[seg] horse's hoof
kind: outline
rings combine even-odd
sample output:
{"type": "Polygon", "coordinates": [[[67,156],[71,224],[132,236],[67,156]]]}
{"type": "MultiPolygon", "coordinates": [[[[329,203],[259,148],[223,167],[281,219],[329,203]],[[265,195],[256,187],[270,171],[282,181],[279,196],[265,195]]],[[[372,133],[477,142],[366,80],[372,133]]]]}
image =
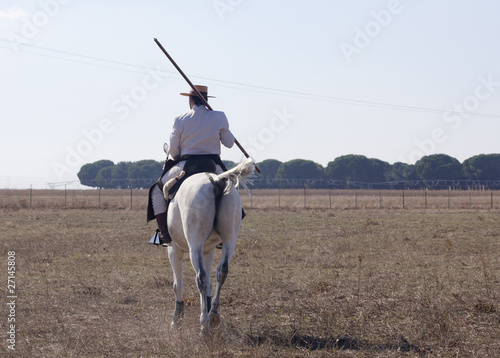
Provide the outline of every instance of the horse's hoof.
{"type": "Polygon", "coordinates": [[[178,319],[176,320],[172,320],[171,324],[171,328],[172,330],[176,329],[174,330],[178,330],[182,327],[181,326],[182,319],[178,319]]]}
{"type": "Polygon", "coordinates": [[[206,338],[208,338],[210,335],[210,329],[206,327],[202,326],[200,331],[201,337],[206,338]]]}
{"type": "Polygon", "coordinates": [[[183,319],[180,317],[174,317],[171,322],[171,328],[174,328],[179,329],[181,326],[183,319]]]}
{"type": "Polygon", "coordinates": [[[216,327],[220,325],[221,319],[219,314],[214,314],[210,313],[209,318],[210,316],[210,327],[216,327]]]}
{"type": "Polygon", "coordinates": [[[184,303],[183,301],[179,302],[176,301],[176,303],[175,310],[173,315],[171,324],[171,328],[174,328],[179,329],[184,316],[184,303]]]}

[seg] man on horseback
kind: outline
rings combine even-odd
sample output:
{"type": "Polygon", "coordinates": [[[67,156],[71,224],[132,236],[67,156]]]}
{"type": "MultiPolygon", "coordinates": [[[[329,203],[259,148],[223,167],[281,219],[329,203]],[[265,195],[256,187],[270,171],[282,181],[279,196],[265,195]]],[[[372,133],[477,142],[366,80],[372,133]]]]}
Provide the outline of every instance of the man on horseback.
{"type": "MultiPolygon", "coordinates": [[[[187,159],[194,156],[198,157],[205,156],[213,160],[216,165],[216,172],[221,173],[226,170],[220,158],[221,150],[221,144],[230,149],[236,141],[229,128],[228,120],[224,112],[208,110],[192,88],[189,93],[181,93],[181,95],[189,97],[189,103],[190,111],[175,118],[169,139],[169,150],[162,174],[155,185],[149,190],[148,221],[156,218],[160,234],[160,243],[165,246],[172,242],[168,231],[167,222],[167,202],[164,197],[163,187],[166,182],[180,174],[183,169],[187,159]]],[[[195,85],[196,89],[201,93],[205,100],[209,99],[207,86],[195,85]]]]}

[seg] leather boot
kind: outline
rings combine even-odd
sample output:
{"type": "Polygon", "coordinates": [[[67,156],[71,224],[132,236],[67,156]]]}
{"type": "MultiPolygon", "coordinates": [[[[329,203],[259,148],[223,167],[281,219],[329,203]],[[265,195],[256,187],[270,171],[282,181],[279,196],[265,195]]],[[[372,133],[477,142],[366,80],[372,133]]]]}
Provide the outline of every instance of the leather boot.
{"type": "Polygon", "coordinates": [[[160,235],[159,240],[161,245],[166,246],[170,246],[167,244],[170,244],[172,240],[169,234],[167,226],[167,213],[161,213],[157,215],[156,216],[157,224],[160,231],[160,235]]]}

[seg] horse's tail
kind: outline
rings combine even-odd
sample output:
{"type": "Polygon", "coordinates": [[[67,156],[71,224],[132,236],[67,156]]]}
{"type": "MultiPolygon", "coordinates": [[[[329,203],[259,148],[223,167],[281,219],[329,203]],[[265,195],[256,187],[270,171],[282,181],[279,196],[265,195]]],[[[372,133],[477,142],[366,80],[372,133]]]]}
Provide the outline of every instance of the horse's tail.
{"type": "Polygon", "coordinates": [[[252,158],[248,158],[241,162],[235,167],[223,173],[218,175],[216,181],[223,190],[223,194],[229,193],[233,187],[237,188],[240,184],[248,190],[246,184],[251,184],[251,180],[250,178],[254,171],[255,167],[255,163],[252,158]]]}

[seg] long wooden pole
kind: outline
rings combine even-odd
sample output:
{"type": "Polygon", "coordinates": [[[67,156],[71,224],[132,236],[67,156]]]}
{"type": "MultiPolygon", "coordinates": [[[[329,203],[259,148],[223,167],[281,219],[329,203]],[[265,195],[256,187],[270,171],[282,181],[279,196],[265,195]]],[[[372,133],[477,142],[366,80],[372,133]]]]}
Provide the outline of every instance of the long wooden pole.
{"type": "MultiPolygon", "coordinates": [[[[211,106],[209,105],[207,101],[199,91],[193,84],[176,63],[161,44],[155,37],[154,39],[155,42],[182,76],[200,99],[209,110],[213,110],[211,106]]],[[[245,157],[249,158],[250,156],[246,151],[241,145],[235,137],[235,143],[245,156],[245,157]]],[[[258,173],[261,172],[260,168],[255,164],[255,168],[258,173]]]]}

